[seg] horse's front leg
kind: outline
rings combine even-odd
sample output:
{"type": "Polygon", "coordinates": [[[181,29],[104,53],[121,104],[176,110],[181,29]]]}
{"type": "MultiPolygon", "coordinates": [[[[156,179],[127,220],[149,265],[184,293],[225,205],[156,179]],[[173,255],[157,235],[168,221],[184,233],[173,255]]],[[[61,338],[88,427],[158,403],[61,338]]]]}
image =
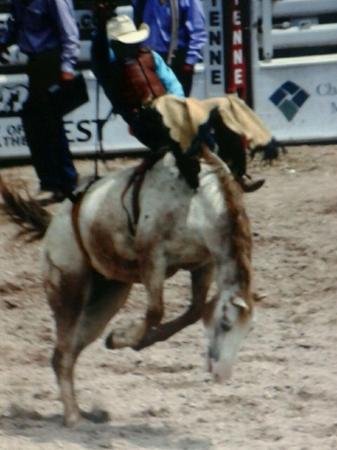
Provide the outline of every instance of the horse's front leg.
{"type": "Polygon", "coordinates": [[[166,340],[176,333],[188,326],[193,324],[199,320],[202,316],[208,293],[213,277],[213,265],[210,264],[191,272],[191,279],[192,299],[190,307],[180,316],[168,322],[161,324],[156,328],[153,328],[148,331],[134,348],[136,351],[152,345],[157,342],[166,340]]]}
{"type": "Polygon", "coordinates": [[[110,334],[107,339],[106,346],[111,349],[126,347],[130,347],[137,348],[144,336],[159,325],[164,315],[163,288],[166,272],[166,261],[160,248],[155,248],[152,250],[146,249],[146,251],[140,253],[139,262],[141,279],[146,289],[147,295],[147,308],[145,316],[140,322],[132,324],[120,331],[119,330],[110,334]]]}

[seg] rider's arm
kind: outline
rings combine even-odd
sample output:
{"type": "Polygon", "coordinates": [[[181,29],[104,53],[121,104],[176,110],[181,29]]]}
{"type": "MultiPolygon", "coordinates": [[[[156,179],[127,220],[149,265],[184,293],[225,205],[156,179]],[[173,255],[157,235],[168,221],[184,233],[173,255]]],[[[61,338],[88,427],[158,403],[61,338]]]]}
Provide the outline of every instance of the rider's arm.
{"type": "Polygon", "coordinates": [[[93,36],[91,50],[91,55],[92,69],[97,79],[104,89],[106,88],[111,81],[109,81],[109,69],[111,62],[115,61],[115,56],[113,50],[110,48],[108,39],[106,33],[105,28],[98,27],[93,36]]]}
{"type": "Polygon", "coordinates": [[[154,58],[156,71],[158,77],[164,86],[167,94],[175,95],[180,97],[184,97],[184,92],[181,84],[172,70],[164,61],[159,54],[153,51],[152,50],[152,54],[154,58]]]}

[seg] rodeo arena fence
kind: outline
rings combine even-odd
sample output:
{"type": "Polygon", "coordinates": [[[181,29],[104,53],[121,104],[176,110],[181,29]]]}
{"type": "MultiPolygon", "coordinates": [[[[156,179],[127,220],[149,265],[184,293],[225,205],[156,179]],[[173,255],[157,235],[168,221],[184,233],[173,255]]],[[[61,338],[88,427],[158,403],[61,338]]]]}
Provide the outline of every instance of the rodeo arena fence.
{"type": "MultiPolygon", "coordinates": [[[[208,41],[204,50],[204,61],[196,66],[192,95],[200,99],[236,92],[250,105],[266,124],[279,142],[291,144],[307,142],[335,142],[337,137],[337,0],[203,0],[208,34],[208,41]]],[[[93,29],[92,1],[75,1],[77,20],[81,35],[81,50],[79,66],[86,80],[90,101],[63,118],[73,154],[84,155],[96,152],[99,138],[97,124],[101,124],[101,138],[105,150],[110,153],[133,152],[144,149],[138,141],[129,134],[127,126],[120,117],[111,115],[109,103],[102,91],[97,89],[96,80],[90,69],[90,40],[93,29]]],[[[10,50],[10,64],[0,66],[0,159],[29,157],[19,112],[27,96],[27,78],[24,72],[25,58],[15,45],[10,50]]],[[[0,33],[4,32],[9,9],[9,0],[0,0],[0,33]]],[[[117,8],[118,13],[132,15],[132,6],[124,5],[117,8]]]]}

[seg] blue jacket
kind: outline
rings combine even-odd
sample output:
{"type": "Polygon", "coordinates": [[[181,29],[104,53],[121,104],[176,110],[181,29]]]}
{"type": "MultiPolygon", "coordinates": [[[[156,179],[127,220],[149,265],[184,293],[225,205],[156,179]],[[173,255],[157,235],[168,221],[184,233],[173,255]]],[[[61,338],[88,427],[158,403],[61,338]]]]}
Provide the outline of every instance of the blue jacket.
{"type": "Polygon", "coordinates": [[[11,5],[11,15],[7,23],[8,28],[0,42],[9,45],[17,43],[21,51],[29,55],[38,54],[42,52],[55,49],[60,48],[61,52],[61,70],[67,72],[72,72],[78,58],[80,49],[79,40],[79,32],[75,20],[72,0],[31,0],[26,6],[22,0],[12,0],[11,5]]]}
{"type": "MultiPolygon", "coordinates": [[[[178,48],[186,50],[185,63],[193,65],[202,59],[202,50],[207,38],[204,11],[200,0],[177,0],[179,14],[178,35],[178,48]]],[[[154,50],[160,53],[167,54],[170,46],[172,25],[170,0],[161,1],[157,0],[132,0],[136,19],[149,25],[151,32],[150,36],[144,43],[154,50]]]]}

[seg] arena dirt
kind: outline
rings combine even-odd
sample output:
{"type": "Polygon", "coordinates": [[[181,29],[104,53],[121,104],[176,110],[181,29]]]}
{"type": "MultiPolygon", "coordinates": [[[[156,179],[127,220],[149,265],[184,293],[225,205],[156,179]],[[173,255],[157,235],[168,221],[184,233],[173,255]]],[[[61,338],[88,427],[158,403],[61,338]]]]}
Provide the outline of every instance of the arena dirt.
{"type": "MultiPolygon", "coordinates": [[[[302,146],[291,148],[271,167],[255,162],[250,164],[251,174],[267,178],[266,185],[256,193],[246,195],[246,203],[251,219],[254,238],[254,266],[257,291],[266,296],[259,305],[255,327],[244,343],[231,381],[222,385],[214,384],[205,370],[203,327],[198,323],[170,339],[138,353],[128,349],[111,352],[104,348],[104,336],[85,351],[77,364],[76,383],[80,405],[84,410],[103,409],[109,413],[110,421],[103,423],[93,423],[83,420],[76,429],[63,429],[61,404],[58,400],[58,392],[50,364],[54,332],[52,317],[43,294],[39,264],[41,242],[27,243],[17,236],[18,228],[0,213],[0,450],[96,450],[103,449],[126,450],[140,449],[155,450],[337,450],[337,317],[336,313],[337,231],[337,146],[302,146]]],[[[189,280],[185,271],[166,282],[167,313],[170,317],[177,314],[186,303],[189,296],[189,280]]],[[[24,180],[32,193],[36,188],[36,178],[30,166],[3,169],[1,173],[8,181],[24,180]]],[[[130,316],[141,313],[145,293],[141,286],[135,286],[127,307],[116,321],[122,323],[130,316]]],[[[81,176],[93,172],[92,162],[76,161],[81,176]]],[[[111,168],[124,165],[127,161],[119,159],[109,163],[111,168]]],[[[105,333],[113,328],[113,320],[105,333]]]]}

